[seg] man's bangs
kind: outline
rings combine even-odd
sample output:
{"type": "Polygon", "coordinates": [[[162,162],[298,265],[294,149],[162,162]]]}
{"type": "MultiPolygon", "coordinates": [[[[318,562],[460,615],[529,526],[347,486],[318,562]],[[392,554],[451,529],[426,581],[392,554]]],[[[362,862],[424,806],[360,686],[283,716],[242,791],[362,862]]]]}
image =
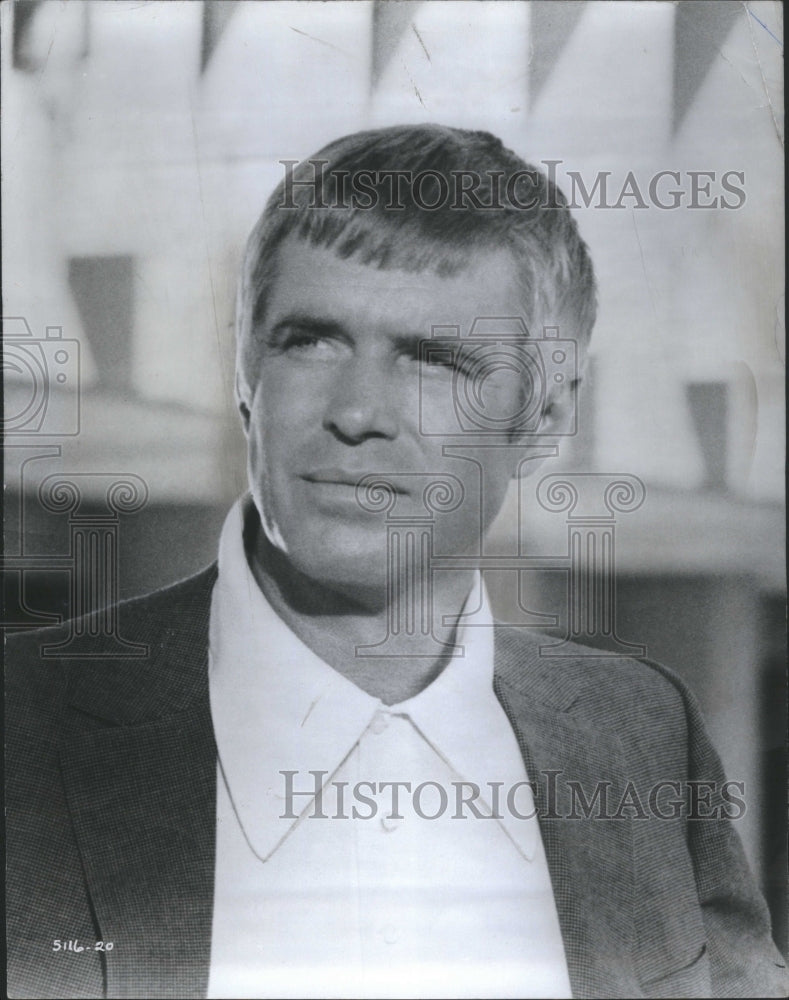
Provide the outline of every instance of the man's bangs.
{"type": "Polygon", "coordinates": [[[293,231],[297,237],[315,246],[331,249],[340,259],[355,259],[366,266],[412,272],[427,270],[442,277],[454,276],[470,263],[476,250],[489,241],[483,241],[469,231],[466,226],[460,225],[455,239],[446,231],[448,227],[426,226],[423,218],[413,215],[392,217],[392,213],[354,209],[339,209],[323,210],[311,208],[303,210],[293,231]],[[430,228],[441,228],[441,232],[431,232],[430,228]]]}
{"type": "MultiPolygon", "coordinates": [[[[426,125],[395,127],[350,135],[330,144],[309,159],[298,164],[275,189],[248,242],[239,290],[237,325],[242,359],[254,351],[246,338],[264,318],[267,299],[277,273],[277,250],[290,236],[370,267],[415,273],[423,271],[449,278],[459,274],[481,254],[509,251],[517,267],[522,309],[530,328],[559,324],[566,335],[587,343],[596,314],[596,287],[588,250],[567,207],[566,199],[546,176],[520,158],[490,134],[426,125]],[[494,176],[519,179],[520,187],[512,185],[518,201],[504,202],[493,210],[490,191],[478,200],[464,195],[463,178],[482,178],[491,183],[494,176]],[[409,175],[410,184],[398,182],[409,175]]],[[[508,181],[502,185],[509,199],[508,181]]]]}

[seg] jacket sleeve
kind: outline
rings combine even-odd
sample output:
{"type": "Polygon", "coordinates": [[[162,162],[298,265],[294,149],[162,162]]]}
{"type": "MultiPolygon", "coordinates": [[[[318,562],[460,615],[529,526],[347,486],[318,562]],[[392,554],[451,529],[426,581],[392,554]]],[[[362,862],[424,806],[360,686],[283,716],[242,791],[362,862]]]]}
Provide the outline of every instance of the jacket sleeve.
{"type": "Polygon", "coordinates": [[[674,682],[684,700],[687,721],[689,789],[698,788],[697,797],[691,799],[688,822],[688,842],[707,939],[713,995],[721,997],[789,996],[789,983],[785,961],[772,940],[769,911],[752,875],[736,827],[736,819],[742,812],[745,793],[727,783],[721,760],[708,735],[697,700],[682,681],[662,666],[651,663],[674,682]]]}
{"type": "Polygon", "coordinates": [[[13,637],[6,646],[5,692],[6,722],[6,907],[7,995],[12,998],[96,998],[104,996],[104,978],[101,954],[86,948],[99,938],[83,876],[81,861],[72,828],[59,767],[58,750],[65,676],[49,661],[40,660],[41,631],[13,637]],[[66,951],[68,940],[83,952],[66,951]]]}

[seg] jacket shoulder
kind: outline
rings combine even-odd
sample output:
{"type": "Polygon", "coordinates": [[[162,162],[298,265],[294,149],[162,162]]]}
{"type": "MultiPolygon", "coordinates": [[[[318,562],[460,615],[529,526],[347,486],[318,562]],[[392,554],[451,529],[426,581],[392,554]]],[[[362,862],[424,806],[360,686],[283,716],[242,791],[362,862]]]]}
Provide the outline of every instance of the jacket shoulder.
{"type": "Polygon", "coordinates": [[[496,629],[496,670],[499,682],[520,692],[522,696],[542,702],[556,709],[569,712],[580,724],[589,728],[613,730],[627,742],[653,737],[687,742],[688,728],[703,724],[696,700],[684,680],[673,670],[652,660],[627,656],[612,655],[604,650],[567,642],[559,650],[554,639],[509,627],[496,629]]]}
{"type": "MultiPolygon", "coordinates": [[[[70,677],[89,665],[91,669],[106,667],[112,671],[119,665],[132,663],[132,657],[124,658],[117,655],[102,658],[100,643],[96,643],[97,655],[91,653],[91,639],[86,639],[85,656],[60,654],[58,650],[72,635],[89,633],[84,618],[69,620],[60,625],[6,635],[4,645],[6,706],[10,715],[18,703],[40,702],[42,707],[53,701],[58,701],[70,677]]],[[[109,617],[116,622],[119,635],[131,646],[155,648],[166,644],[176,632],[198,633],[206,627],[211,594],[217,573],[215,562],[194,575],[152,592],[120,602],[110,610],[109,617]]]]}

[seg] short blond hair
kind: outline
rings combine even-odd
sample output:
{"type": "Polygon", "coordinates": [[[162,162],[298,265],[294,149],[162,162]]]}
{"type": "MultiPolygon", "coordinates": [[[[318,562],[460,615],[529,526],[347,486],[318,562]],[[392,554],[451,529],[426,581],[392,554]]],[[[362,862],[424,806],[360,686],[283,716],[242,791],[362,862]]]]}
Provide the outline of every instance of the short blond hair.
{"type": "Polygon", "coordinates": [[[596,317],[596,285],[591,258],[563,194],[541,170],[525,162],[492,134],[431,124],[397,126],[355,133],[330,143],[308,159],[292,165],[268,201],[247,243],[239,286],[236,323],[238,347],[237,383],[243,396],[255,385],[250,373],[257,360],[255,329],[264,318],[268,294],[275,280],[277,249],[290,233],[314,245],[332,248],[339,257],[357,259],[370,266],[452,275],[463,269],[481,251],[506,248],[512,252],[521,279],[526,327],[559,326],[563,337],[575,339],[581,351],[587,345],[596,317]],[[391,205],[393,172],[434,181],[473,172],[509,189],[511,179],[518,182],[505,202],[486,204],[478,197],[455,198],[440,207],[427,206],[423,186],[400,185],[397,207],[391,205]],[[350,198],[345,194],[348,178],[364,175],[368,198],[350,198]]]}

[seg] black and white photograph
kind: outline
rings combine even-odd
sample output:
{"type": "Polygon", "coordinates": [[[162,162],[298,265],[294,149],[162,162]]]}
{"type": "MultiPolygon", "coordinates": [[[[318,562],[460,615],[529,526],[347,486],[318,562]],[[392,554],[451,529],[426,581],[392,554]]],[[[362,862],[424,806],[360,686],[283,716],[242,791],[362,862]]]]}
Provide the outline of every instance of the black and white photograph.
{"type": "Polygon", "coordinates": [[[7,996],[14,998],[243,998],[262,1000],[787,996],[787,877],[783,7],[770,0],[5,0],[0,1],[4,503],[3,580],[7,996]]]}

